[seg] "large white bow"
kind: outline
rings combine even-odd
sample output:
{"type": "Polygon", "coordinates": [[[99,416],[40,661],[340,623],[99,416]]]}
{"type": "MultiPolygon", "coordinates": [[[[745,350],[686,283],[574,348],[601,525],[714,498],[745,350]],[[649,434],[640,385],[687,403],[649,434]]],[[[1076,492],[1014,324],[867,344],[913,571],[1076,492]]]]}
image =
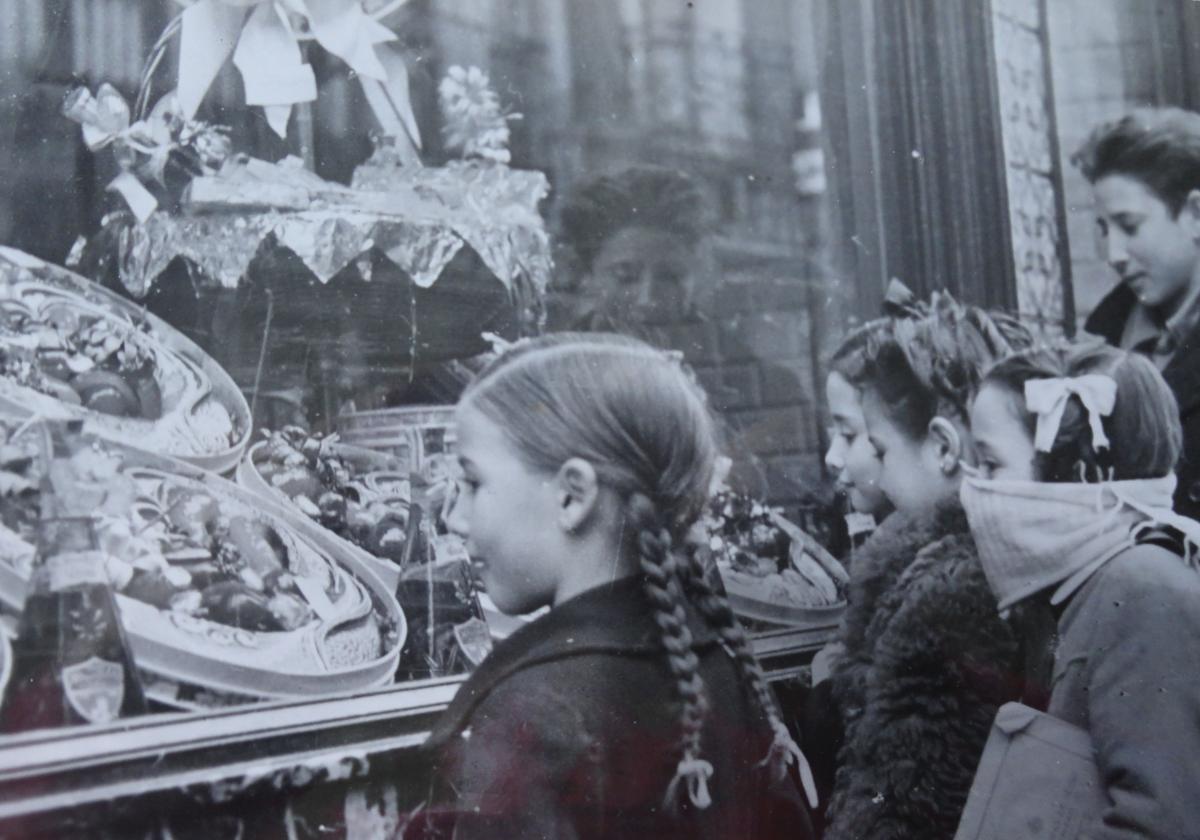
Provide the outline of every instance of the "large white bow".
{"type": "Polygon", "coordinates": [[[1058,432],[1069,397],[1073,394],[1079,397],[1087,413],[1094,448],[1108,448],[1109,442],[1104,430],[1101,418],[1111,414],[1115,405],[1117,386],[1113,378],[1104,374],[1089,374],[1078,377],[1035,379],[1025,382],[1024,394],[1027,409],[1038,417],[1034,442],[1036,451],[1050,452],[1058,432]]]}
{"type": "Polygon", "coordinates": [[[192,118],[230,52],[243,78],[247,105],[262,105],[272,129],[285,137],[292,106],[317,98],[316,82],[311,66],[304,62],[292,16],[306,20],[313,36],[323,48],[345,61],[356,74],[385,133],[394,136],[406,135],[417,149],[421,143],[409,100],[407,71],[402,56],[391,50],[376,51],[377,46],[396,39],[396,35],[364,10],[360,0],[195,0],[183,11],[178,81],[178,99],[185,119],[192,118]]]}

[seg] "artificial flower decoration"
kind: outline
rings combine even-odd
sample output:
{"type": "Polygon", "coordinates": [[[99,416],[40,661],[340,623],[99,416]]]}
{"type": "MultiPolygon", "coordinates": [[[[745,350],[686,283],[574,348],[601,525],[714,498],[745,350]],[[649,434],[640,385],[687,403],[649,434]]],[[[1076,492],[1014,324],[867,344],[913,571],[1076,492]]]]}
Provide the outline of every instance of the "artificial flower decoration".
{"type": "Polygon", "coordinates": [[[181,43],[178,79],[178,96],[183,115],[191,119],[230,53],[243,78],[247,105],[262,106],[272,130],[284,138],[293,105],[314,100],[318,96],[312,66],[305,62],[300,42],[314,38],[324,49],[342,59],[354,71],[386,135],[407,137],[416,149],[421,142],[409,99],[407,73],[402,54],[383,45],[396,39],[396,35],[365,10],[361,0],[179,0],[187,5],[181,16],[181,43]]]}
{"type": "Polygon", "coordinates": [[[521,114],[504,112],[498,96],[491,88],[488,76],[477,67],[452,66],[439,86],[440,107],[444,121],[443,134],[447,147],[460,151],[464,157],[475,157],[506,164],[510,162],[511,155],[507,147],[510,137],[509,121],[520,118],[521,114]]]}

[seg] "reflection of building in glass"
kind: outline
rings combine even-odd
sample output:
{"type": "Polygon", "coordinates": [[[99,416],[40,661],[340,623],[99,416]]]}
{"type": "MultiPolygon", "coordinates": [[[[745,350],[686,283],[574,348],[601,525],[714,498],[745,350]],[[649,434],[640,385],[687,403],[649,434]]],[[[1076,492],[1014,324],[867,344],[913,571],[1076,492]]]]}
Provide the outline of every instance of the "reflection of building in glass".
{"type": "MultiPolygon", "coordinates": [[[[868,0],[697,0],[691,4],[630,0],[411,0],[388,19],[408,51],[414,99],[430,163],[444,158],[437,128],[436,81],[451,64],[477,65],[489,72],[505,104],[524,115],[514,126],[514,165],[546,170],[555,189],[544,208],[553,224],[561,199],[582,176],[636,162],[670,165],[694,175],[717,216],[707,301],[715,337],[681,337],[722,409],[770,467],[778,499],[791,501],[820,474],[819,391],[813,363],[846,312],[872,316],[887,279],[900,275],[915,288],[944,284],[979,302],[1020,304],[1050,317],[1074,298],[1082,318],[1112,280],[1093,255],[1085,190],[1065,159],[1089,124],[1136,104],[1196,104],[1185,71],[1193,62],[1198,5],[1187,0],[1155,0],[1152,15],[1127,0],[1049,3],[1044,0],[968,0],[936,6],[868,0]],[[834,278],[817,271],[828,253],[840,268],[834,278]],[[1041,129],[1021,116],[1035,114],[1045,104],[1041,129]]],[[[179,5],[173,0],[0,0],[0,240],[60,262],[79,233],[93,230],[108,206],[103,187],[113,175],[111,159],[91,156],[58,111],[71,80],[110,81],[131,99],[145,54],[179,5]]],[[[312,58],[323,95],[307,114],[297,115],[287,144],[272,137],[261,116],[241,107],[240,79],[230,66],[218,77],[202,116],[233,125],[236,146],[269,158],[304,150],[323,176],[344,180],[369,151],[372,117],[344,67],[317,52],[312,58]]],[[[569,306],[574,293],[569,255],[561,254],[556,304],[569,306]]]]}

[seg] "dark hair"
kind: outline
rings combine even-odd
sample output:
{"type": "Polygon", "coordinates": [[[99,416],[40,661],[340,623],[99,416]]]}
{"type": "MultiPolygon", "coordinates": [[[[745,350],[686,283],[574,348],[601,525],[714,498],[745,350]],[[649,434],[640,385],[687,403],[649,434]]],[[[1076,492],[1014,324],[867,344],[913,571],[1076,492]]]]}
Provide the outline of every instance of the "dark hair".
{"type": "Polygon", "coordinates": [[[827,367],[830,373],[837,373],[849,382],[856,383],[862,375],[865,363],[866,349],[873,334],[888,327],[887,319],[877,319],[855,327],[841,342],[830,357],[827,367]]]}
{"type": "Polygon", "coordinates": [[[564,204],[561,213],[561,230],[564,239],[588,270],[604,243],[621,229],[632,226],[650,227],[681,237],[691,244],[699,243],[708,230],[705,198],[690,176],[680,171],[657,166],[640,165],[596,177],[578,186],[564,204]]]}
{"type": "Polygon", "coordinates": [[[1189,192],[1200,187],[1200,114],[1176,108],[1146,108],[1137,110],[1118,120],[1098,125],[1070,160],[1092,184],[1108,175],[1124,175],[1141,181],[1177,215],[1183,207],[1189,192]]]}
{"type": "Polygon", "coordinates": [[[862,354],[862,368],[852,384],[880,399],[889,417],[906,435],[915,440],[923,438],[930,422],[936,416],[963,419],[967,418],[967,406],[986,368],[1001,358],[1030,346],[1032,338],[1026,327],[1013,317],[958,303],[947,292],[934,292],[925,316],[891,319],[885,328],[870,331],[862,354]]]}
{"type": "MultiPolygon", "coordinates": [[[[679,780],[696,774],[708,702],[685,606],[693,606],[723,639],[776,735],[770,757],[785,760],[780,750],[796,749],[774,705],[772,692],[745,636],[723,595],[709,584],[701,558],[683,548],[686,534],[706,503],[718,452],[713,423],[702,389],[672,356],[637,340],[617,335],[556,333],[531,340],[498,357],[469,385],[460,403],[478,410],[505,432],[521,459],[532,468],[552,472],[574,456],[589,459],[603,484],[619,495],[640,564],[645,592],[652,605],[680,702],[681,739],[679,768],[667,796],[673,801],[679,780]]],[[[703,807],[703,797],[695,797],[693,803],[703,807]]]]}
{"type": "Polygon", "coordinates": [[[1024,420],[1031,439],[1036,431],[1036,417],[1028,412],[1024,399],[1025,382],[1039,379],[1104,374],[1115,379],[1118,394],[1111,414],[1101,419],[1110,446],[1096,450],[1087,413],[1077,395],[1069,397],[1058,432],[1049,452],[1037,452],[1033,469],[1038,480],[1048,482],[1074,482],[1105,479],[1126,480],[1163,477],[1174,470],[1182,448],[1182,431],[1176,399],[1155,365],[1145,357],[1100,344],[1073,345],[1062,351],[1042,349],[1023,353],[996,364],[985,376],[983,382],[1007,389],[1017,416],[1024,420]]]}

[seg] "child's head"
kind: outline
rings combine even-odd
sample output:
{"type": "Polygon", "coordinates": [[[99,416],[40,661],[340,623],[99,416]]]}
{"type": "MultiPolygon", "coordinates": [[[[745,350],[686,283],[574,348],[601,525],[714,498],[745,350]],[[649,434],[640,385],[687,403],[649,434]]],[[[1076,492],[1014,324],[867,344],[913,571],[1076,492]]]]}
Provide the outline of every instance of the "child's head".
{"type": "Polygon", "coordinates": [[[553,334],[529,342],[496,359],[467,389],[458,406],[458,444],[466,486],[448,524],[465,537],[492,599],[505,611],[521,611],[557,601],[563,591],[580,592],[580,580],[596,585],[628,573],[640,574],[676,684],[681,710],[681,758],[676,781],[687,779],[694,803],[703,806],[708,793],[704,782],[712,768],[700,761],[700,736],[708,707],[685,607],[688,602],[718,631],[734,654],[780,738],[786,738],[761,671],[724,598],[708,585],[700,559],[682,548],[685,535],[707,501],[718,454],[711,417],[702,390],[676,359],[637,340],[606,334],[553,334]]]}
{"type": "Polygon", "coordinates": [[[502,428],[521,457],[533,469],[554,473],[570,458],[581,457],[591,461],[601,482],[624,499],[639,493],[648,496],[663,524],[678,536],[696,518],[706,501],[718,453],[713,423],[704,392],[674,354],[661,351],[633,338],[612,334],[557,333],[522,343],[490,364],[462,395],[459,410],[474,409],[502,428]]]}
{"type": "Polygon", "coordinates": [[[971,427],[977,450],[979,467],[984,478],[1052,482],[1149,479],[1169,475],[1174,469],[1182,448],[1182,434],[1175,397],[1154,364],[1145,357],[1102,345],[1075,345],[1063,352],[1041,349],[1022,353],[998,363],[986,374],[970,409],[971,427]],[[1095,446],[1089,414],[1077,393],[1069,396],[1050,451],[1037,451],[1034,445],[1038,416],[1029,410],[1025,396],[1026,383],[1038,380],[1085,377],[1096,373],[1109,377],[1116,383],[1116,397],[1110,414],[1099,418],[1109,445],[1095,446]]]}
{"type": "Polygon", "coordinates": [[[1180,300],[1192,282],[1200,254],[1196,239],[1200,232],[1200,115],[1176,108],[1140,109],[1116,121],[1098,126],[1071,159],[1092,185],[1104,258],[1147,307],[1169,309],[1180,300]]]}
{"type": "Polygon", "coordinates": [[[854,383],[860,379],[865,362],[866,347],[872,333],[887,328],[887,321],[872,321],[856,329],[849,334],[831,357],[826,382],[826,397],[831,423],[829,447],[825,455],[825,464],[835,475],[840,489],[846,493],[853,510],[874,515],[889,505],[878,484],[880,465],[867,436],[860,389],[854,383]]]}
{"type": "Polygon", "coordinates": [[[888,328],[873,335],[865,348],[863,367],[855,383],[862,391],[864,417],[870,441],[880,462],[879,487],[898,511],[920,512],[955,496],[961,477],[959,459],[971,456],[966,408],[984,370],[997,360],[1032,343],[1028,331],[1014,319],[957,303],[946,293],[934,293],[928,313],[922,317],[892,320],[888,328]]]}

